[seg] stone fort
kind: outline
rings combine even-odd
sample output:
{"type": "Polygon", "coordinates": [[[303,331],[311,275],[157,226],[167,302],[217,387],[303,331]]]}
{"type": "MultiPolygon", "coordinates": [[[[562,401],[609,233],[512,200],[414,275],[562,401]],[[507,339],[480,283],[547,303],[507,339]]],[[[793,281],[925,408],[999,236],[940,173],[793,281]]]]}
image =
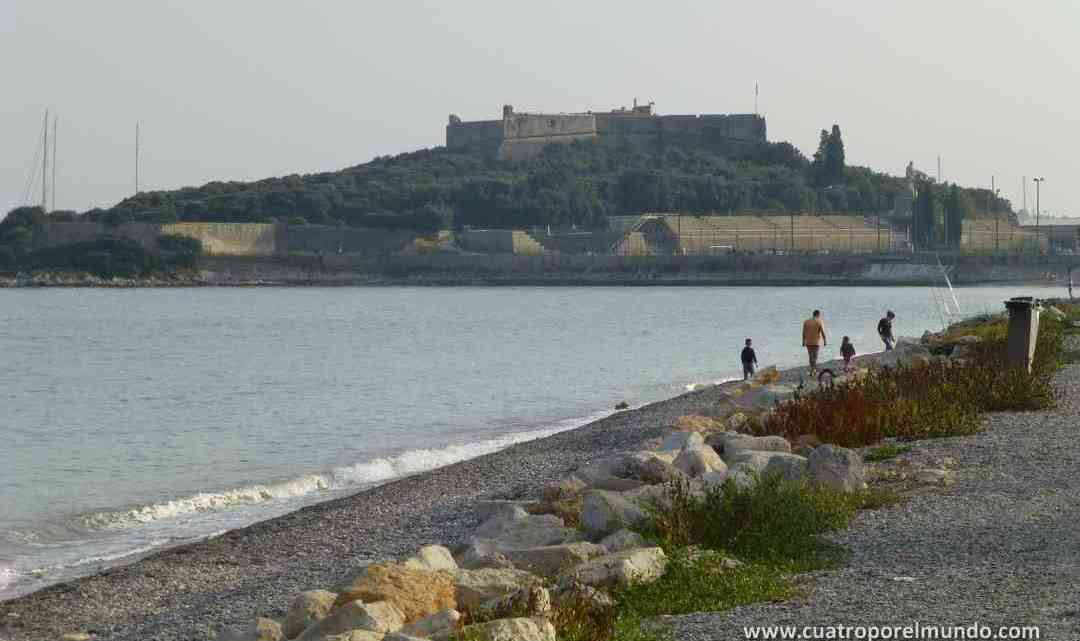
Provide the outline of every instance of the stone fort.
{"type": "Polygon", "coordinates": [[[765,117],[755,114],[659,115],[654,112],[654,104],[638,105],[636,99],[633,107],[599,112],[549,114],[516,112],[511,105],[503,106],[502,119],[465,122],[455,115],[450,115],[446,131],[446,147],[452,150],[479,152],[494,158],[505,160],[522,160],[534,157],[548,144],[586,140],[615,147],[635,148],[645,151],[658,152],[670,146],[707,148],[721,153],[766,141],[765,117]]]}

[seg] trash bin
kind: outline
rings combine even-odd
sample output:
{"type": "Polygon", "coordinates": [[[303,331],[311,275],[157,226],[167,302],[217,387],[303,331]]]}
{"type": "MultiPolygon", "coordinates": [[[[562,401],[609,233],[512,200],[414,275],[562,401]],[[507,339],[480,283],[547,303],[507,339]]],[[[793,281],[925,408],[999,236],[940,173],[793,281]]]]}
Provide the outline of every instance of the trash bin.
{"type": "Polygon", "coordinates": [[[1032,297],[1015,297],[1005,302],[1009,315],[1007,342],[1007,356],[1010,364],[1016,367],[1023,367],[1026,371],[1030,372],[1036,345],[1039,321],[1040,303],[1032,297]]]}

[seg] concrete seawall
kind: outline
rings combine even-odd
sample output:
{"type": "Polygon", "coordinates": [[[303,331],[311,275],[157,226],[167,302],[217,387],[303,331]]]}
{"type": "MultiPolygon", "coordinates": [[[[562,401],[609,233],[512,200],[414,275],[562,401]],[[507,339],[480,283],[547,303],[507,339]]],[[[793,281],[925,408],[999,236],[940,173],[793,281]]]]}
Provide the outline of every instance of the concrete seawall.
{"type": "MultiPolygon", "coordinates": [[[[707,285],[766,285],[813,286],[817,285],[944,286],[944,278],[934,258],[918,262],[899,262],[860,256],[735,256],[713,257],[677,256],[543,255],[535,256],[499,254],[477,255],[437,254],[429,255],[390,255],[373,257],[342,255],[310,256],[293,255],[268,258],[205,257],[201,266],[213,275],[209,281],[223,283],[254,280],[285,284],[349,285],[354,284],[481,285],[619,285],[650,286],[707,285]]],[[[1021,283],[1062,284],[1063,292],[1069,262],[1048,257],[1033,263],[988,260],[973,256],[946,268],[953,283],[963,285],[1021,283]]]]}

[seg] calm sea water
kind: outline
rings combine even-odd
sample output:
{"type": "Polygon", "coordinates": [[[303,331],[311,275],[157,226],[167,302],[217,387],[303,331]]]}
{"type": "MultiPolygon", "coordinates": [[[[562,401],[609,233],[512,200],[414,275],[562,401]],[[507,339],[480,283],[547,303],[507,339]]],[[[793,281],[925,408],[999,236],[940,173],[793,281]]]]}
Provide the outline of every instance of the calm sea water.
{"type": "MultiPolygon", "coordinates": [[[[753,336],[761,364],[801,365],[800,324],[812,308],[822,308],[833,339],[824,356],[835,357],[841,334],[850,334],[859,352],[878,351],[875,322],[887,307],[897,311],[897,334],[915,336],[942,326],[940,311],[927,288],[363,288],[120,290],[66,289],[0,290],[0,598],[9,598],[51,583],[131,560],[151,550],[207,536],[399,476],[422,471],[578,425],[625,400],[635,405],[678,394],[691,384],[740,376],[738,356],[744,337],[753,336]]],[[[1015,295],[1057,296],[1057,291],[1034,288],[969,288],[956,291],[963,314],[1001,310],[1003,299],[1015,295]]]]}

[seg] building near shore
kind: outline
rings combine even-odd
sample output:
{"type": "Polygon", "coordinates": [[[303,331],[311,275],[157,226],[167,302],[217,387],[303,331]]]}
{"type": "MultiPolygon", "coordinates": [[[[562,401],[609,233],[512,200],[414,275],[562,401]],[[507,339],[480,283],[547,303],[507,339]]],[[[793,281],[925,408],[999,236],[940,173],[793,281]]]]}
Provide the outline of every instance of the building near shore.
{"type": "Polygon", "coordinates": [[[657,152],[669,147],[701,147],[724,153],[767,141],[765,117],[755,114],[657,115],[653,103],[638,105],[636,101],[633,107],[601,112],[545,114],[517,112],[512,105],[504,105],[501,119],[478,121],[464,121],[455,115],[450,115],[446,131],[446,147],[452,150],[477,152],[500,160],[523,160],[535,157],[548,145],[588,141],[610,146],[657,152]]]}

